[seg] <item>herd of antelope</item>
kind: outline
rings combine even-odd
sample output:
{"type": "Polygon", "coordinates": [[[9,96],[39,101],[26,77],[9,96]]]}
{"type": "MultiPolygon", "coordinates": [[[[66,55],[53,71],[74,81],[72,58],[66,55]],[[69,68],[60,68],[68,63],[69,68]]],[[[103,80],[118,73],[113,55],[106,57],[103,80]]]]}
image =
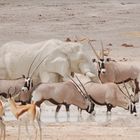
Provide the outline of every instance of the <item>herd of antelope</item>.
{"type": "Polygon", "coordinates": [[[30,122],[36,132],[35,135],[35,140],[37,137],[37,132],[39,127],[40,139],[42,139],[42,133],[40,117],[41,113],[40,105],[46,100],[56,105],[57,105],[56,112],[55,116],[57,117],[58,112],[62,106],[60,105],[65,105],[67,113],[67,117],[69,117],[69,106],[74,105],[82,110],[86,110],[89,114],[94,114],[94,109],[95,105],[105,105],[107,108],[107,113],[110,113],[112,108],[118,106],[130,111],[136,115],[136,104],[139,100],[138,94],[140,90],[139,84],[140,76],[140,70],[136,67],[132,65],[127,65],[123,63],[115,62],[109,59],[110,58],[105,59],[104,50],[102,42],[101,41],[102,48],[101,52],[101,56],[97,53],[90,40],[89,43],[90,46],[97,58],[92,60],[97,67],[98,77],[100,79],[100,83],[95,83],[92,81],[88,81],[87,83],[83,84],[80,80],[75,74],[75,78],[69,77],[69,80],[63,82],[55,83],[41,83],[33,84],[32,76],[35,71],[46,58],[47,56],[35,67],[33,72],[31,74],[31,68],[38,55],[33,60],[28,71],[28,75],[15,79],[6,80],[4,79],[0,79],[0,94],[1,98],[0,103],[0,120],[1,134],[0,138],[5,140],[6,134],[6,128],[3,116],[5,113],[4,103],[8,102],[11,111],[15,117],[18,121],[19,125],[18,126],[18,140],[20,139],[20,125],[22,120],[24,120],[27,133],[31,140],[32,137],[28,129],[28,122],[30,122]],[[132,88],[133,95],[129,92],[125,82],[128,82],[132,88]],[[35,122],[38,124],[38,128],[36,127],[35,122]],[[122,85],[120,88],[120,83],[122,85]]]}

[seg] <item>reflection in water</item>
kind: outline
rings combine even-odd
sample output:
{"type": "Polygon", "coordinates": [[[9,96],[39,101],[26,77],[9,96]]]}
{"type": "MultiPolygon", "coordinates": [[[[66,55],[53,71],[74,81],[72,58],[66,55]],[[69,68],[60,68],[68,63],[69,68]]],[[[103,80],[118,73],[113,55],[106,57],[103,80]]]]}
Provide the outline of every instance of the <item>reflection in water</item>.
{"type": "MultiPolygon", "coordinates": [[[[125,110],[121,108],[114,108],[112,109],[112,113],[109,115],[106,114],[106,109],[105,105],[104,107],[100,106],[96,106],[95,111],[96,109],[96,113],[95,115],[91,114],[89,114],[85,111],[82,111],[82,115],[79,114],[77,108],[78,107],[72,106],[70,108],[70,116],[68,120],[67,118],[67,114],[65,110],[65,106],[64,108],[63,106],[59,113],[57,119],[55,117],[55,112],[56,106],[45,106],[47,105],[43,106],[41,110],[42,110],[41,115],[41,121],[44,122],[63,122],[95,122],[99,124],[107,124],[111,122],[112,121],[116,120],[120,118],[121,119],[125,119],[132,116],[129,112],[130,111],[125,110]]],[[[5,119],[7,121],[12,120],[16,120],[10,111],[6,111],[4,120],[5,119]]],[[[137,105],[138,115],[140,111],[140,106],[138,103],[137,105]]]]}

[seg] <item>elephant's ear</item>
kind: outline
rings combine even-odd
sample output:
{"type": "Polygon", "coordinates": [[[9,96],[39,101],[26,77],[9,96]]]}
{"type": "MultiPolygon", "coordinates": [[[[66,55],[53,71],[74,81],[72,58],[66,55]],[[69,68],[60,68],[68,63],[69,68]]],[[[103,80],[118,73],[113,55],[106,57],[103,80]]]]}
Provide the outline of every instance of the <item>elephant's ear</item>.
{"type": "Polygon", "coordinates": [[[70,67],[70,63],[68,59],[65,55],[61,55],[61,56],[56,57],[53,59],[47,62],[46,65],[47,70],[50,72],[56,73],[64,77],[68,75],[70,75],[70,70],[71,72],[70,67]]]}

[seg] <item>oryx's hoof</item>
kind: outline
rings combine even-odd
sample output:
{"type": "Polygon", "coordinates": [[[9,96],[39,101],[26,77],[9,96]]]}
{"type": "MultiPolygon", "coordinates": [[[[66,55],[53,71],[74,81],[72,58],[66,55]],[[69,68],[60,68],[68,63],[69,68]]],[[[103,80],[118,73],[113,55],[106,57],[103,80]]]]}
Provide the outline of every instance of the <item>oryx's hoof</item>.
{"type": "Polygon", "coordinates": [[[135,113],[133,113],[134,116],[138,116],[137,115],[136,111],[135,113]]]}
{"type": "Polygon", "coordinates": [[[107,111],[106,113],[107,115],[111,115],[111,111],[107,111]]]}
{"type": "Polygon", "coordinates": [[[96,113],[95,109],[91,114],[93,115],[97,114],[96,113]]]}

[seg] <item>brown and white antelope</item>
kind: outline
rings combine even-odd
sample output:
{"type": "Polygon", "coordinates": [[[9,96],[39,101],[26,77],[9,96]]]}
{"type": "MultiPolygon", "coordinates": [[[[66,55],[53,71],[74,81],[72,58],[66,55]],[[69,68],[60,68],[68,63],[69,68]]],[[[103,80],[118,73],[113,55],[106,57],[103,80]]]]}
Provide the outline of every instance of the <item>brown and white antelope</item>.
{"type": "Polygon", "coordinates": [[[24,121],[25,122],[26,130],[27,133],[30,139],[31,139],[31,132],[29,132],[28,128],[28,124],[31,123],[31,124],[35,130],[35,140],[36,140],[37,136],[37,133],[38,131],[35,125],[35,120],[37,123],[39,128],[40,134],[40,140],[42,139],[41,123],[40,120],[40,110],[34,103],[23,105],[17,105],[14,100],[10,93],[9,94],[11,88],[10,87],[8,91],[9,95],[9,99],[8,100],[10,107],[10,109],[13,114],[19,122],[17,123],[19,123],[18,126],[18,140],[20,139],[20,131],[21,121],[24,121]]]}
{"type": "Polygon", "coordinates": [[[129,95],[130,95],[128,90],[125,84],[124,85],[124,86],[126,90],[126,94],[117,84],[113,83],[107,83],[103,84],[99,83],[93,83],[92,81],[88,82],[84,85],[81,82],[77,76],[76,77],[83,89],[89,96],[93,103],[97,104],[98,105],[106,105],[107,107],[107,113],[111,114],[111,109],[116,106],[121,107],[127,110],[130,108],[131,109],[131,113],[134,113],[135,117],[137,115],[136,112],[136,107],[129,95]]]}
{"type": "Polygon", "coordinates": [[[64,104],[64,105],[68,106],[72,104],[79,107],[80,108],[87,111],[89,113],[93,113],[94,109],[94,103],[92,103],[86,94],[81,91],[79,91],[77,86],[71,81],[65,81],[67,82],[53,83],[48,84],[46,83],[42,83],[35,87],[32,93],[32,101],[36,103],[39,107],[40,105],[43,101],[47,100],[56,105],[60,105],[64,104]]]}
{"type": "Polygon", "coordinates": [[[16,89],[16,93],[19,94],[17,93],[22,93],[18,95],[20,96],[19,99],[16,100],[19,101],[23,104],[29,103],[30,102],[30,98],[32,97],[28,96],[31,94],[26,94],[25,90],[26,91],[28,91],[32,89],[33,85],[33,81],[32,77],[35,72],[42,63],[47,57],[47,55],[40,61],[38,65],[37,64],[31,72],[31,70],[35,61],[39,56],[41,53],[40,51],[34,58],[31,63],[28,69],[27,76],[23,75],[22,76],[22,77],[14,79],[0,79],[0,95],[3,95],[6,99],[8,96],[8,92],[9,88],[16,89]]]}
{"type": "MultiPolygon", "coordinates": [[[[33,86],[33,82],[29,77],[25,77],[24,74],[22,77],[15,79],[3,80],[5,79],[0,79],[0,95],[3,95],[6,99],[8,96],[8,89],[11,88],[16,89],[16,93],[21,93],[20,92],[22,93],[22,86],[23,87],[26,89],[30,90],[33,86]]],[[[22,94],[21,95],[19,94],[20,98],[15,100],[18,101],[22,102],[22,104],[25,104],[25,102],[29,102],[30,100],[30,98],[28,94],[25,94],[24,93],[22,94]],[[24,94],[24,96],[22,95],[24,94]]]]}
{"type": "Polygon", "coordinates": [[[0,99],[0,123],[1,131],[0,140],[2,140],[3,137],[3,140],[5,140],[5,139],[6,133],[5,135],[6,131],[5,133],[6,129],[5,131],[5,125],[3,121],[4,109],[2,101],[0,99]]]}
{"type": "Polygon", "coordinates": [[[106,59],[104,58],[103,49],[103,43],[102,46],[102,56],[100,57],[92,45],[90,41],[89,42],[89,43],[97,58],[97,60],[95,59],[93,59],[94,64],[96,61],[98,72],[98,76],[102,83],[112,82],[118,84],[124,83],[129,81],[133,81],[134,85],[135,83],[135,88],[133,88],[133,90],[135,94],[135,102],[138,102],[139,100],[138,92],[140,91],[140,69],[136,66],[132,64],[127,64],[124,62],[116,62],[112,61],[108,58],[106,59]]]}
{"type": "Polygon", "coordinates": [[[120,107],[124,108],[124,109],[128,110],[129,108],[130,103],[132,103],[133,104],[126,94],[121,91],[115,83],[106,83],[102,84],[90,82],[89,82],[85,84],[85,88],[90,97],[93,101],[95,104],[102,105],[106,105],[107,107],[107,112],[110,112],[112,108],[117,106],[120,107]]]}

